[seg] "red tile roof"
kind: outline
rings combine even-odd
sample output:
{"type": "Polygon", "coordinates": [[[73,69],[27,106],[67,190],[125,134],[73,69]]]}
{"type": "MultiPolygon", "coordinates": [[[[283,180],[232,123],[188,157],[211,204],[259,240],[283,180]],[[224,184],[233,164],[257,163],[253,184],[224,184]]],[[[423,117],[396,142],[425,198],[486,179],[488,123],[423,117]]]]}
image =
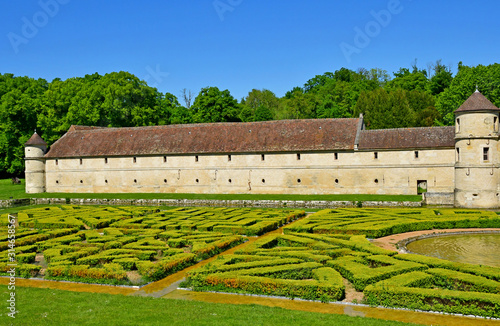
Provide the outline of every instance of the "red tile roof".
{"type": "Polygon", "coordinates": [[[46,146],[48,144],[35,132],[25,144],[25,146],[28,145],[42,145],[46,146]]]}
{"type": "Polygon", "coordinates": [[[453,126],[448,127],[433,127],[411,128],[388,129],[370,130],[361,130],[358,149],[362,150],[385,149],[406,149],[429,148],[453,148],[455,145],[454,135],[455,137],[455,130],[453,126]]]}
{"type": "Polygon", "coordinates": [[[46,157],[122,156],[203,153],[293,152],[300,151],[353,150],[359,119],[355,119],[322,119],[300,120],[282,120],[261,122],[239,123],[217,123],[115,128],[105,128],[78,126],[72,126],[65,135],[52,145],[46,157]]]}
{"type": "Polygon", "coordinates": [[[491,111],[500,111],[500,109],[490,102],[486,97],[476,90],[455,112],[474,111],[482,111],[486,110],[491,111]]]}

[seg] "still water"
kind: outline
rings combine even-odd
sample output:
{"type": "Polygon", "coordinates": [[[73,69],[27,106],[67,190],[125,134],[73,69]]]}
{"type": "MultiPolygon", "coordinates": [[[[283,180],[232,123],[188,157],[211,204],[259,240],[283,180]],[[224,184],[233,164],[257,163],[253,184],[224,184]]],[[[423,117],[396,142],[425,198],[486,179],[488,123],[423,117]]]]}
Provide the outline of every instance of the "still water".
{"type": "Polygon", "coordinates": [[[476,234],[448,235],[439,236],[418,240],[410,243],[406,246],[408,250],[414,253],[430,256],[457,262],[475,264],[487,265],[496,267],[500,267],[500,234],[476,234]]]}

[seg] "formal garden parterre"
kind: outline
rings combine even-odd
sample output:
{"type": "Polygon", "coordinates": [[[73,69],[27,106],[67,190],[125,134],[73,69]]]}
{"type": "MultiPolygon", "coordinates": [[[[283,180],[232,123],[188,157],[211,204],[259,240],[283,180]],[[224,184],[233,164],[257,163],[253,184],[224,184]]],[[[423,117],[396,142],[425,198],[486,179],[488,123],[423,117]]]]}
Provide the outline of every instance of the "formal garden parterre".
{"type": "Polygon", "coordinates": [[[360,234],[372,238],[377,238],[400,233],[423,230],[463,228],[494,228],[499,227],[500,220],[495,212],[487,211],[460,209],[432,209],[410,208],[362,208],[358,209],[326,209],[284,228],[284,232],[302,232],[324,234],[360,234]]]}
{"type": "Polygon", "coordinates": [[[7,225],[9,220],[6,215],[1,218],[2,227],[0,234],[0,273],[6,274],[10,268],[8,264],[14,260],[14,256],[9,254],[9,248],[15,247],[16,275],[23,277],[42,277],[46,279],[67,280],[106,284],[114,284],[139,285],[158,280],[166,276],[245,241],[246,236],[259,235],[283,225],[304,215],[304,211],[219,208],[178,208],[162,209],[147,207],[108,207],[68,206],[35,208],[23,210],[18,213],[15,244],[9,243],[7,225]]]}
{"type": "MultiPolygon", "coordinates": [[[[183,286],[199,291],[213,291],[268,295],[330,302],[345,299],[346,284],[362,294],[364,304],[448,312],[500,318],[500,268],[458,263],[419,255],[401,254],[375,246],[368,239],[396,233],[437,228],[500,227],[500,219],[496,213],[489,211],[449,209],[331,209],[323,210],[288,224],[304,215],[305,211],[241,208],[193,208],[99,207],[67,205],[26,209],[17,213],[16,245],[17,276],[99,283],[139,285],[158,280],[243,242],[250,236],[258,236],[285,225],[283,232],[265,235],[229,255],[222,255],[210,263],[189,272],[183,286]]],[[[10,258],[6,216],[1,216],[0,271],[6,274],[10,258]]]]}
{"type": "Polygon", "coordinates": [[[493,267],[459,263],[419,255],[403,254],[380,248],[370,243],[366,236],[382,236],[396,233],[437,228],[474,227],[500,227],[500,220],[495,212],[448,209],[329,209],[318,212],[283,228],[285,233],[266,236],[231,255],[226,255],[209,264],[188,273],[188,279],[183,285],[199,291],[216,291],[287,296],[291,298],[299,298],[326,301],[343,300],[345,293],[343,278],[349,281],[357,291],[363,292],[363,302],[372,305],[436,311],[500,318],[500,269],[493,267]]]}

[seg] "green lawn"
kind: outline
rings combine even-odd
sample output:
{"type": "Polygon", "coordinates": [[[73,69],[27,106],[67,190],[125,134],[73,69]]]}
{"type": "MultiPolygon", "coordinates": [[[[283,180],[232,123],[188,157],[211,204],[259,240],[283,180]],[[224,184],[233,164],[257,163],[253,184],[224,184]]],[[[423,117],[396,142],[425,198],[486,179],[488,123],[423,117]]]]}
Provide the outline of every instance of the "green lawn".
{"type": "Polygon", "coordinates": [[[423,198],[419,195],[318,195],[299,195],[277,194],[273,195],[253,194],[190,194],[168,193],[54,193],[26,194],[24,190],[24,179],[21,185],[12,185],[10,179],[0,180],[0,199],[19,198],[96,198],[119,199],[190,199],[213,200],[279,200],[310,201],[314,200],[321,201],[407,201],[419,202],[423,198]]]}
{"type": "Polygon", "coordinates": [[[0,324],[7,325],[11,322],[15,325],[165,325],[173,326],[178,325],[276,325],[362,325],[366,326],[391,325],[411,325],[405,323],[358,317],[351,317],[344,315],[327,314],[289,310],[256,305],[240,305],[222,304],[166,299],[159,299],[130,296],[73,292],[59,290],[16,287],[16,307],[18,311],[15,320],[7,316],[7,305],[8,291],[6,286],[0,286],[0,291],[4,304],[0,316],[0,324]]]}
{"type": "Polygon", "coordinates": [[[21,180],[21,184],[17,184],[17,185],[12,184],[11,179],[0,179],[0,200],[3,199],[7,199],[11,198],[11,197],[15,199],[20,198],[28,198],[28,197],[25,192],[25,187],[24,180],[25,179],[21,180]]]}

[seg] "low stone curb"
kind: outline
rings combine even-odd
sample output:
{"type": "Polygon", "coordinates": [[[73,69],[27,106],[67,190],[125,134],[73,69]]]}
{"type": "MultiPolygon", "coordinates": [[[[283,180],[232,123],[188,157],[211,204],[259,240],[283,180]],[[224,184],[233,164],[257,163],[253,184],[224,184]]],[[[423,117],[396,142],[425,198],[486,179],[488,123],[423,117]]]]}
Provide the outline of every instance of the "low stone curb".
{"type": "Polygon", "coordinates": [[[30,199],[26,198],[27,199],[14,199],[4,200],[0,200],[0,208],[8,208],[22,206],[30,205],[30,199]]]}
{"type": "Polygon", "coordinates": [[[359,205],[366,207],[421,207],[423,202],[418,202],[368,201],[359,202],[351,201],[289,201],[267,200],[205,200],[183,199],[108,199],[52,198],[31,198],[31,205],[50,204],[92,205],[141,206],[206,206],[235,207],[253,207],[276,208],[320,208],[343,207],[360,207],[359,205]]]}

